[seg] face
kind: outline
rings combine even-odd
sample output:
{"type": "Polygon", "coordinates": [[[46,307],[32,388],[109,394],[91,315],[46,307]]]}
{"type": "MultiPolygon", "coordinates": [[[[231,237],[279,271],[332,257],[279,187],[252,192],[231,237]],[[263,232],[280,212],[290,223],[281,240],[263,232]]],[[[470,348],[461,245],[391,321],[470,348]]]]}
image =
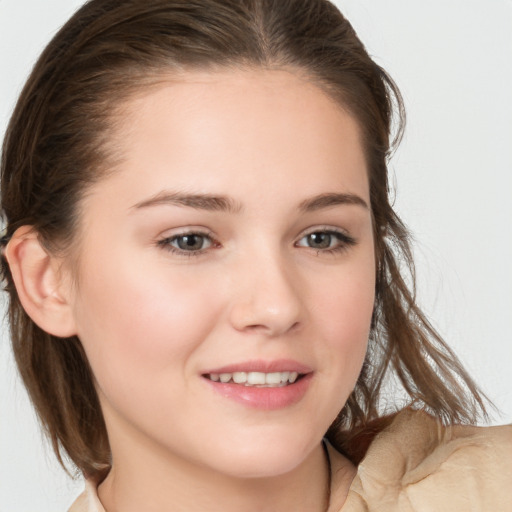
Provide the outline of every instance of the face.
{"type": "Polygon", "coordinates": [[[117,171],[95,184],[82,205],[78,285],[70,298],[76,328],[94,374],[114,454],[143,448],[178,464],[191,464],[229,475],[270,476],[294,469],[312,452],[354,388],[365,354],[374,300],[375,265],[367,170],[356,121],[315,85],[288,71],[190,72],[126,103],[124,121],[111,138],[123,157],[117,171]]]}

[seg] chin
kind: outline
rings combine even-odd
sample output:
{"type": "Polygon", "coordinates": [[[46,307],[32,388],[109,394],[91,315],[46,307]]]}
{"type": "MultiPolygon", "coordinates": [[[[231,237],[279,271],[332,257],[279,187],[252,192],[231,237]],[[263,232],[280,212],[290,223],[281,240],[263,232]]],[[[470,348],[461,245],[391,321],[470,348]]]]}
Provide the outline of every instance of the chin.
{"type": "Polygon", "coordinates": [[[307,459],[315,447],[320,443],[321,437],[316,441],[310,439],[306,441],[288,432],[284,439],[283,436],[266,437],[262,435],[255,437],[249,441],[245,440],[239,443],[235,442],[223,447],[223,451],[215,457],[218,469],[223,473],[231,476],[243,478],[270,478],[291,472],[307,459]]]}

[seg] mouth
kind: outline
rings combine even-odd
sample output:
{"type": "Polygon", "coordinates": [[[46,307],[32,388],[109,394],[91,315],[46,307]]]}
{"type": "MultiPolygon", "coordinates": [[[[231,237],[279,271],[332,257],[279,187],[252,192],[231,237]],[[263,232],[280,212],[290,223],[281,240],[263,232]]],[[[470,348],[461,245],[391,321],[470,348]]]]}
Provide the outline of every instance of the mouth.
{"type": "Polygon", "coordinates": [[[287,408],[301,401],[306,394],[311,384],[315,372],[312,368],[297,361],[285,359],[271,361],[255,360],[236,363],[225,366],[209,369],[201,373],[204,382],[208,384],[209,389],[224,399],[228,399],[250,408],[269,411],[287,408]]]}
{"type": "Polygon", "coordinates": [[[272,372],[267,373],[252,371],[249,372],[215,373],[204,374],[203,377],[213,382],[219,382],[225,384],[235,384],[247,387],[274,388],[285,387],[290,385],[303,378],[305,374],[294,371],[272,372]]]}

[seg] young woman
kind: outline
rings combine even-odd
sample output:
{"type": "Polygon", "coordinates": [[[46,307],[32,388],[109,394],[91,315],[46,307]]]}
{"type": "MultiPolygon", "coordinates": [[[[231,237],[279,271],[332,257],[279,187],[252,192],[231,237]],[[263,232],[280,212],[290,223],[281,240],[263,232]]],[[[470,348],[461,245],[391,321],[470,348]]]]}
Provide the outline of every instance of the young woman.
{"type": "Polygon", "coordinates": [[[126,0],[92,0],[76,13],[45,50],[21,94],[6,135],[2,163],[2,207],[6,222],[2,266],[10,301],[9,310],[14,351],[22,377],[58,456],[66,454],[87,478],[87,489],[70,511],[263,511],[464,510],[478,502],[478,510],[510,510],[511,427],[482,429],[469,426],[485,408],[477,388],[416,305],[402,272],[411,262],[407,233],[388,200],[387,157],[403,131],[403,108],[399,92],[389,76],[370,59],[347,20],[325,0],[126,0]],[[382,418],[381,389],[386,378],[400,381],[414,406],[382,418]],[[394,113],[398,129],[391,133],[394,113]]]}

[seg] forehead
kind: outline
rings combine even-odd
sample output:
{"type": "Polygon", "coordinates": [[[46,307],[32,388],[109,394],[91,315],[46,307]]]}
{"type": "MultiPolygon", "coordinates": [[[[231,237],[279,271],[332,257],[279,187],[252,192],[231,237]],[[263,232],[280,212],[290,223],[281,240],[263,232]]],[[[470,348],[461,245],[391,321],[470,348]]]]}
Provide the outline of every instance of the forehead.
{"type": "Polygon", "coordinates": [[[317,187],[312,194],[337,185],[342,189],[349,188],[368,199],[368,185],[365,158],[358,124],[353,117],[311,80],[297,72],[282,70],[246,69],[248,70],[189,71],[176,76],[162,77],[158,84],[146,89],[123,104],[112,136],[121,158],[118,166],[121,175],[140,184],[135,193],[154,192],[166,179],[173,188],[222,194],[228,186],[236,196],[237,184],[251,188],[256,196],[259,186],[263,180],[268,186],[288,190],[291,180],[304,188],[317,187]]]}

